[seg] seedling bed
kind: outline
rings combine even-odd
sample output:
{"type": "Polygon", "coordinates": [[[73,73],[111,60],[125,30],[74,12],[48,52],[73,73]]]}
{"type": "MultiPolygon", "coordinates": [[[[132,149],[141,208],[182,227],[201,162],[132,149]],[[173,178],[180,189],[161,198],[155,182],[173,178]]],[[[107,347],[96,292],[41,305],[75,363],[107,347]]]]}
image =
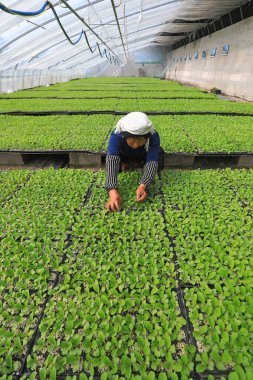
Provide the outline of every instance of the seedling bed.
{"type": "Polygon", "coordinates": [[[97,111],[42,111],[38,112],[22,111],[2,112],[0,112],[1,115],[25,116],[42,116],[61,115],[94,115],[101,114],[118,115],[122,115],[126,113],[122,112],[116,112],[112,110],[103,110],[99,111],[95,110],[97,111]]]}
{"type": "MultiPolygon", "coordinates": [[[[39,327],[44,315],[46,307],[52,296],[51,293],[49,295],[49,291],[51,291],[58,285],[61,280],[62,276],[60,272],[55,270],[49,272],[55,276],[54,280],[48,282],[48,288],[46,294],[45,300],[41,308],[40,314],[38,315],[38,319],[36,323],[32,337],[28,344],[24,357],[21,361],[21,368],[16,375],[20,377],[23,375],[28,375],[30,371],[27,371],[27,361],[28,357],[31,353],[34,345],[40,336],[39,327]],[[50,285],[51,282],[51,287],[50,285]]],[[[59,267],[65,263],[67,256],[67,252],[68,248],[72,245],[72,235],[67,231],[64,244],[63,253],[64,251],[62,258],[59,263],[59,267]]],[[[96,176],[93,176],[92,180],[90,184],[82,202],[82,208],[86,203],[90,197],[92,184],[94,183],[96,176]]],[[[72,226],[75,222],[74,220],[69,227],[66,227],[66,231],[71,230],[72,226]]]]}
{"type": "MultiPolygon", "coordinates": [[[[193,335],[193,326],[191,322],[189,317],[189,313],[184,297],[184,290],[180,289],[181,280],[180,277],[180,267],[175,249],[175,245],[174,240],[170,235],[167,226],[167,222],[165,213],[166,207],[166,202],[164,193],[160,186],[160,193],[162,200],[162,209],[161,213],[163,220],[165,224],[165,233],[170,242],[170,246],[173,251],[173,260],[175,267],[176,278],[178,285],[178,289],[176,290],[177,298],[181,316],[185,319],[186,323],[183,327],[187,341],[187,343],[194,346],[196,350],[194,357],[194,373],[196,373],[196,366],[195,357],[198,350],[197,343],[193,335]]],[[[160,182],[161,180],[161,176],[159,176],[160,182]]],[[[161,182],[160,183],[161,186],[161,182]]]]}
{"type": "MultiPolygon", "coordinates": [[[[64,111],[61,110],[57,111],[41,111],[37,112],[33,111],[18,111],[0,112],[0,115],[26,116],[41,116],[62,115],[94,115],[98,114],[121,115],[126,115],[129,111],[102,110],[86,111],[64,111]]],[[[141,110],[148,115],[205,115],[209,115],[232,116],[237,116],[248,117],[253,115],[251,114],[240,113],[230,112],[231,113],[223,112],[212,112],[206,111],[202,112],[198,111],[189,111],[191,112],[181,111],[149,111],[141,110]]]]}
{"type": "MultiPolygon", "coordinates": [[[[168,304],[172,313],[170,322],[173,323],[173,316],[175,316],[175,310],[182,312],[180,319],[178,321],[181,332],[185,325],[181,326],[182,316],[185,321],[189,340],[194,334],[197,334],[197,340],[200,333],[198,328],[198,324],[203,327],[201,315],[207,310],[204,308],[205,304],[211,308],[212,318],[215,319],[215,326],[223,327],[219,324],[219,320],[228,323],[231,320],[223,319],[223,313],[220,316],[216,314],[216,304],[213,307],[206,301],[214,299],[217,302],[225,297],[226,298],[226,292],[222,289],[223,285],[219,280],[213,288],[218,289],[216,286],[220,286],[219,292],[208,292],[208,284],[204,282],[194,286],[197,289],[193,292],[192,287],[185,288],[185,290],[179,287],[173,286],[173,283],[161,280],[164,277],[170,276],[170,274],[176,275],[179,278],[179,273],[170,265],[174,257],[174,261],[181,260],[180,253],[169,250],[170,245],[166,236],[179,235],[180,231],[184,235],[185,232],[194,233],[195,230],[191,228],[195,226],[189,226],[189,223],[185,220],[186,223],[180,223],[180,213],[184,221],[186,217],[182,211],[187,210],[187,206],[194,217],[194,210],[202,215],[201,209],[197,210],[202,205],[203,209],[209,208],[215,212],[222,222],[222,207],[226,210],[228,205],[230,206],[231,199],[234,199],[233,190],[237,188],[240,190],[240,183],[243,187],[244,182],[248,186],[251,178],[248,171],[233,172],[228,170],[209,174],[201,171],[200,172],[193,171],[192,173],[175,171],[161,173],[160,180],[156,181],[156,189],[160,190],[160,197],[163,196],[163,208],[160,213],[154,209],[152,210],[147,208],[146,213],[144,208],[141,212],[122,211],[122,213],[106,214],[97,209],[94,209],[92,218],[91,213],[87,210],[88,200],[91,200],[91,204],[96,205],[97,199],[101,195],[98,186],[102,187],[104,182],[104,173],[94,173],[85,191],[83,206],[78,206],[74,211],[76,213],[70,228],[65,227],[67,231],[66,240],[71,241],[74,245],[68,253],[68,257],[64,256],[64,267],[51,271],[58,275],[58,278],[63,285],[63,288],[56,289],[57,291],[49,294],[51,300],[54,297],[51,305],[47,302],[48,308],[44,314],[44,321],[42,317],[41,324],[45,333],[40,343],[42,343],[42,347],[45,350],[42,356],[41,348],[37,347],[35,342],[31,352],[37,365],[36,356],[46,359],[46,352],[50,352],[50,343],[48,342],[48,334],[52,333],[45,329],[49,318],[53,318],[55,305],[57,314],[57,307],[60,298],[68,303],[70,300],[69,309],[62,306],[62,312],[75,308],[75,299],[73,297],[78,293],[78,285],[84,282],[86,285],[87,297],[79,299],[80,307],[83,307],[83,311],[86,316],[85,306],[87,311],[97,306],[97,312],[108,308],[104,306],[101,308],[101,300],[106,305],[102,299],[99,299],[105,295],[102,287],[106,286],[106,293],[108,291],[108,294],[115,295],[116,288],[120,290],[120,294],[125,295],[130,303],[132,294],[128,295],[124,293],[124,286],[128,284],[126,277],[122,277],[123,282],[118,282],[118,278],[122,278],[116,274],[130,273],[135,269],[131,264],[137,262],[134,255],[132,255],[133,249],[141,254],[138,256],[138,267],[137,272],[138,277],[140,273],[144,273],[145,281],[150,283],[150,289],[155,289],[157,294],[153,297],[153,300],[150,297],[152,293],[144,293],[138,283],[143,277],[133,283],[133,289],[140,289],[140,297],[148,297],[148,302],[157,302],[157,296],[159,296],[163,286],[168,292],[168,299],[170,300],[173,292],[173,299],[181,298],[175,304],[168,304]],[[106,284],[102,276],[107,276],[108,273],[114,273],[114,268],[117,268],[115,274],[115,285],[106,284]],[[123,239],[121,232],[124,229],[133,245],[129,247],[124,240],[124,245],[118,244],[120,236],[123,239]],[[143,253],[139,252],[142,245],[134,244],[134,236],[139,236],[144,243],[147,239],[150,243],[145,246],[143,253]],[[150,269],[155,268],[159,270],[156,272],[157,284],[152,282],[153,273],[150,269]],[[197,318],[198,324],[196,325],[196,318],[189,314],[188,304],[192,314],[193,311],[197,310],[199,314],[197,318]],[[146,267],[145,273],[143,271],[143,265],[147,257],[150,264],[146,267]],[[199,202],[194,191],[197,185],[197,194],[200,191],[201,200],[199,202]],[[189,323],[192,320],[194,324],[194,330],[191,331],[191,324],[187,324],[187,319],[189,317],[189,323]],[[169,207],[175,203],[175,198],[181,201],[175,207],[169,207]],[[215,196],[220,196],[220,198],[214,202],[215,199],[208,200],[212,198],[213,192],[215,196]],[[126,248],[126,254],[121,256],[120,253],[123,247],[126,248]],[[145,222],[148,218],[154,216],[150,223],[145,222]],[[91,299],[98,300],[95,304],[89,303],[91,299]],[[180,229],[177,231],[176,228],[184,225],[184,231],[180,229]],[[231,183],[233,184],[231,192],[227,185],[231,183]],[[92,193],[95,193],[95,202],[93,203],[92,193]],[[135,222],[139,220],[142,226],[142,228],[135,222]],[[154,267],[150,259],[156,260],[154,267]],[[108,234],[111,234],[111,239],[106,240],[108,234]],[[193,297],[198,296],[197,304],[193,297]],[[113,265],[106,267],[107,262],[113,265]],[[79,238],[84,234],[84,240],[79,238]],[[91,248],[89,242],[95,245],[91,248]],[[97,278],[97,285],[93,282],[97,278]],[[115,255],[115,247],[118,253],[115,255]],[[206,300],[204,291],[206,291],[206,300]],[[174,215],[174,223],[172,217],[174,215]],[[217,297],[219,293],[221,297],[217,297]],[[185,198],[183,195],[186,193],[185,198]],[[121,284],[123,289],[120,288],[121,284]],[[201,291],[203,285],[203,291],[201,291]],[[110,290],[113,290],[112,294],[110,290]],[[60,297],[62,291],[62,297],[60,297]]],[[[207,379],[208,374],[215,375],[217,379],[224,374],[227,379],[228,374],[233,370],[221,371],[205,371],[198,375],[196,369],[196,362],[199,362],[199,359],[195,357],[195,361],[193,361],[193,351],[190,356],[188,351],[187,364],[191,363],[195,365],[194,371],[190,375],[193,379],[207,379]]],[[[120,179],[127,186],[127,193],[129,197],[138,181],[138,173],[122,173],[120,179]]],[[[245,326],[246,319],[243,318],[243,309],[240,316],[240,306],[234,305],[235,310],[239,314],[238,320],[245,326],[242,332],[246,343],[246,352],[250,350],[249,338],[246,337],[246,330],[250,333],[250,327],[245,326]]],[[[49,367],[51,366],[47,363],[34,366],[33,371],[36,371],[36,378],[39,378],[39,371],[44,364],[44,372],[41,372],[41,378],[49,378],[49,367]],[[48,373],[45,372],[48,369],[48,373]]],[[[250,323],[250,312],[251,299],[249,291],[251,284],[248,282],[246,311],[249,306],[247,317],[250,323]]],[[[233,281],[229,284],[231,296],[228,297],[229,302],[234,300],[232,296],[237,293],[234,293],[233,281]]],[[[159,308],[163,306],[152,305],[151,310],[163,310],[163,317],[167,316],[167,311],[159,308]]],[[[173,345],[176,345],[176,342],[183,342],[187,339],[187,334],[183,335],[183,340],[174,337],[173,345]]],[[[238,207],[233,209],[231,205],[231,210],[234,210],[234,216],[236,218],[240,216],[240,211],[238,207]]],[[[147,379],[158,378],[158,372],[154,370],[147,379]]],[[[41,182],[38,182],[39,176],[35,174],[35,181],[31,182],[36,184],[40,190],[41,182]]],[[[64,375],[57,374],[57,378],[66,378],[67,375],[75,373],[70,371],[68,374],[66,370],[64,375]]],[[[159,317],[156,321],[150,319],[150,322],[158,327],[161,321],[159,317]]],[[[158,194],[155,191],[154,206],[159,204],[158,194]]],[[[51,336],[59,339],[59,335],[56,328],[51,336]]],[[[32,372],[24,367],[24,374],[29,376],[32,372]]],[[[243,295],[244,287],[240,288],[237,294],[243,295]]],[[[124,307],[122,311],[117,310],[117,312],[124,314],[128,309],[124,307]]],[[[184,363],[180,359],[179,364],[184,371],[184,363]]],[[[174,370],[180,379],[180,370],[174,370]]],[[[223,305],[226,311],[230,311],[230,308],[226,307],[226,304],[223,305]]],[[[54,178],[52,174],[48,179],[51,182],[54,178]]],[[[236,374],[238,378],[240,372],[235,368],[236,374]]],[[[136,307],[131,311],[136,312],[140,306],[136,307]]],[[[238,251],[237,247],[235,252],[239,255],[241,246],[238,251]]],[[[75,173],[76,186],[77,185],[77,176],[75,171],[72,172],[75,173]]],[[[111,303],[108,310],[116,305],[111,303]]],[[[248,192],[239,193],[251,196],[248,192]]],[[[236,320],[231,319],[232,327],[236,320]]],[[[119,358],[121,363],[121,354],[115,356],[119,358]]],[[[238,201],[239,197],[235,199],[233,205],[238,201]]],[[[229,225],[223,225],[227,231],[229,225]]],[[[81,178],[85,177],[78,176],[78,184],[81,178]]],[[[183,241],[177,241],[177,244],[183,243],[183,241]]],[[[97,374],[96,369],[98,366],[95,365],[95,374],[97,374]]],[[[148,306],[146,298],[144,304],[148,306]]],[[[86,354],[86,350],[82,352],[82,355],[86,354]]],[[[66,171],[61,172],[66,176],[66,171]]],[[[205,228],[205,220],[202,221],[205,228]]],[[[110,299],[107,295],[107,303],[110,299]]],[[[178,347],[176,347],[176,353],[178,353],[178,347]]],[[[208,334],[213,332],[209,329],[208,334]]],[[[228,255],[227,253],[224,256],[225,259],[228,255]]],[[[244,231],[242,228],[241,237],[244,231]]],[[[195,345],[195,352],[198,352],[195,345]]],[[[236,358],[233,351],[233,358],[236,358]]],[[[118,371],[121,372],[121,368],[118,368],[118,371]]],[[[84,294],[79,291],[79,295],[84,294]]],[[[165,330],[170,327],[170,323],[165,330]]],[[[43,170],[41,173],[43,179],[43,170]]],[[[198,228],[195,233],[198,234],[198,228]]],[[[181,245],[187,249],[187,246],[181,245]]],[[[99,328],[99,331],[105,331],[99,328]]],[[[179,351],[180,356],[183,353],[179,351]]],[[[213,341],[209,341],[212,345],[213,341]]],[[[106,354],[111,358],[110,354],[106,354]]],[[[126,203],[131,205],[131,202],[126,203]]],[[[233,226],[232,220],[230,223],[233,226]]],[[[233,259],[233,254],[230,259],[233,259]]],[[[239,298],[244,300],[244,297],[239,298]]],[[[131,310],[134,305],[131,305],[131,310]]],[[[103,342],[100,347],[103,347],[103,342]]],[[[247,376],[250,376],[248,371],[247,376]]],[[[90,314],[88,311],[87,316],[90,314]]],[[[104,201],[100,199],[100,202],[104,201]]],[[[136,303],[136,306],[140,304],[136,303]]]]}
{"type": "MultiPolygon", "coordinates": [[[[27,362],[27,358],[30,353],[38,335],[39,331],[39,326],[43,317],[46,306],[50,298],[50,294],[46,294],[45,300],[41,308],[40,314],[38,315],[38,319],[35,326],[33,335],[28,344],[25,355],[21,361],[22,362],[21,367],[17,374],[15,375],[21,376],[23,375],[26,369],[27,362]]],[[[51,288],[49,287],[48,286],[47,292],[54,288],[57,284],[59,280],[59,275],[57,275],[53,283],[51,288]]]]}
{"type": "MultiPolygon", "coordinates": [[[[70,88],[65,88],[64,91],[73,92],[88,92],[92,91],[93,92],[108,92],[108,88],[92,88],[88,89],[78,88],[74,89],[70,88]]],[[[199,91],[190,91],[186,89],[176,89],[176,88],[172,90],[168,88],[164,90],[162,86],[161,88],[157,89],[156,90],[156,91],[168,93],[173,92],[188,92],[190,93],[195,92],[199,92],[199,91]]],[[[135,92],[139,93],[140,91],[139,89],[125,88],[119,87],[117,90],[121,92],[135,92]]],[[[46,91],[50,93],[52,91],[62,92],[62,89],[55,88],[48,90],[43,89],[39,88],[40,89],[33,89],[33,91],[40,92],[44,92],[46,91]]],[[[148,89],[150,90],[145,89],[141,89],[141,92],[145,92],[152,93],[154,89],[148,89]]],[[[207,93],[204,91],[200,91],[200,94],[201,93],[207,93]]],[[[24,91],[30,91],[30,89],[28,90],[21,90],[24,91]]]]}
{"type": "MultiPolygon", "coordinates": [[[[7,174],[5,179],[5,175],[3,175],[3,181],[4,182],[0,183],[0,187],[1,201],[2,205],[7,202],[14,196],[15,196],[22,187],[26,185],[33,173],[27,170],[26,173],[24,170],[24,173],[20,172],[18,174],[18,172],[13,175],[13,177],[9,178],[8,174],[7,174]],[[7,181],[8,185],[5,185],[7,181]],[[11,185],[10,181],[12,181],[11,185]]],[[[2,171],[1,176],[3,173],[2,171]]],[[[6,173],[8,172],[3,172],[6,173]]]]}
{"type": "MultiPolygon", "coordinates": [[[[22,98],[18,97],[4,97],[0,98],[0,100],[2,99],[6,100],[13,99],[17,100],[24,99],[41,99],[45,100],[50,99],[73,100],[78,100],[83,99],[87,100],[94,99],[101,100],[101,96],[95,97],[72,97],[50,96],[50,93],[48,96],[42,97],[29,97],[23,96],[22,98]]],[[[185,100],[199,100],[197,99],[206,100],[213,100],[213,98],[204,98],[199,96],[189,97],[174,97],[176,96],[170,97],[153,96],[151,97],[142,97],[142,99],[155,100],[159,99],[166,100],[178,100],[176,99],[185,100]]],[[[107,95],[109,96],[103,96],[103,99],[108,99],[127,100],[131,100],[140,99],[140,96],[132,97],[125,97],[113,96],[107,95]]]]}
{"type": "MultiPolygon", "coordinates": [[[[223,376],[228,379],[228,375],[234,370],[232,368],[224,370],[220,370],[216,368],[213,369],[215,370],[206,370],[203,372],[197,372],[196,368],[197,364],[196,358],[195,356],[194,366],[195,376],[199,379],[206,379],[208,380],[208,376],[213,376],[218,379],[223,376]]],[[[193,335],[194,333],[194,328],[192,323],[190,320],[189,312],[189,308],[186,305],[186,303],[184,297],[184,290],[181,290],[182,304],[183,309],[184,307],[185,316],[186,317],[184,317],[187,322],[187,327],[189,331],[189,333],[193,340],[193,343],[196,348],[196,354],[200,355],[200,352],[198,348],[197,342],[193,335]]]]}

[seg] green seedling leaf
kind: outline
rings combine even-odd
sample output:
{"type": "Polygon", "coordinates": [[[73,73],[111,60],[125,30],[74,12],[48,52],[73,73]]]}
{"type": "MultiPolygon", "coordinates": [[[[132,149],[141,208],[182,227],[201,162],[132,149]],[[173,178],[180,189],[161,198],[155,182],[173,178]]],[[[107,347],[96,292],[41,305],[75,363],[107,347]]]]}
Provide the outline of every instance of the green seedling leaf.
{"type": "Polygon", "coordinates": [[[240,380],[239,376],[234,372],[231,372],[228,377],[229,380],[240,380]]]}
{"type": "Polygon", "coordinates": [[[149,372],[146,378],[148,380],[155,380],[155,374],[152,370],[151,372],[149,372]]]}
{"type": "Polygon", "coordinates": [[[93,288],[96,293],[99,293],[100,291],[99,285],[97,280],[95,280],[93,284],[93,288]]]}
{"type": "Polygon", "coordinates": [[[166,373],[162,372],[161,372],[158,377],[158,380],[167,380],[167,376],[166,373]]]}
{"type": "Polygon", "coordinates": [[[43,368],[39,371],[39,374],[40,380],[46,380],[47,372],[46,374],[46,370],[47,369],[43,368]]]}
{"type": "Polygon", "coordinates": [[[104,355],[101,360],[102,366],[107,367],[109,367],[110,369],[111,365],[111,361],[108,356],[104,355]]]}
{"type": "Polygon", "coordinates": [[[52,368],[50,371],[49,378],[50,376],[50,380],[56,380],[57,376],[56,375],[56,368],[52,368]]]}

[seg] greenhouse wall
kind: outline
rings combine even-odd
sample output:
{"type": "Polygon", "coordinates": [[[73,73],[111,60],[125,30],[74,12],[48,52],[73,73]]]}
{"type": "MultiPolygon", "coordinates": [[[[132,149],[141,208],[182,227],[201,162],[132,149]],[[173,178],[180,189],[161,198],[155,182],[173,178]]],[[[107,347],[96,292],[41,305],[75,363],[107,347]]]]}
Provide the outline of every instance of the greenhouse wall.
{"type": "Polygon", "coordinates": [[[44,86],[60,82],[64,82],[72,79],[83,78],[84,74],[83,70],[32,70],[26,69],[28,70],[0,70],[0,93],[9,93],[17,91],[23,89],[31,88],[39,86],[44,86]]]}
{"type": "Polygon", "coordinates": [[[241,98],[245,100],[253,101],[253,45],[252,41],[253,31],[253,18],[251,17],[245,20],[224,29],[171,52],[167,57],[167,69],[165,74],[166,78],[201,87],[208,90],[215,88],[220,89],[223,93],[241,98]],[[211,53],[216,53],[215,57],[211,57],[211,53]],[[230,46],[224,48],[225,44],[230,46]],[[196,58],[197,52],[199,56],[196,58]],[[228,54],[226,55],[228,49],[228,54]]]}

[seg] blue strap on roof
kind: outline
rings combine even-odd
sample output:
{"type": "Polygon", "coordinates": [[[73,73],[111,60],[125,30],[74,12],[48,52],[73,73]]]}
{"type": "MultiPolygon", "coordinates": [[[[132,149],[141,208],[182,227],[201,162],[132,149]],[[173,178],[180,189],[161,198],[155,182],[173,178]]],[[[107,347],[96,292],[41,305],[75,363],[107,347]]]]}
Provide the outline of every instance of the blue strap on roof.
{"type": "Polygon", "coordinates": [[[12,9],[9,8],[4,5],[0,2],[0,9],[7,13],[20,16],[30,17],[39,15],[44,12],[47,7],[50,4],[49,1],[46,1],[44,5],[37,11],[29,12],[25,12],[12,9]]]}

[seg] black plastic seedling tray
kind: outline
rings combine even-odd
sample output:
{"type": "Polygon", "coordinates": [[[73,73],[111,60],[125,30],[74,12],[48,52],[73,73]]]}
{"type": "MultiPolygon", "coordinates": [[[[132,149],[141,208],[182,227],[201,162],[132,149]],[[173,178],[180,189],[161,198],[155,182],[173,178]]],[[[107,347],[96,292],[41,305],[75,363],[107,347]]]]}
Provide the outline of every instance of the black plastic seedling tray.
{"type": "MultiPolygon", "coordinates": [[[[82,96],[74,97],[50,96],[44,97],[46,96],[40,97],[30,97],[32,96],[25,97],[25,96],[21,98],[19,97],[1,97],[0,99],[9,100],[31,99],[50,99],[71,100],[90,100],[94,99],[101,100],[101,96],[95,97],[80,97],[82,96]]],[[[206,98],[195,96],[197,97],[186,97],[188,96],[182,97],[169,97],[154,96],[150,97],[144,97],[141,99],[146,99],[155,100],[159,99],[160,100],[199,100],[199,99],[208,101],[209,100],[213,100],[213,98],[206,98]]],[[[128,97],[108,96],[104,96],[103,99],[132,100],[136,100],[140,98],[138,96],[134,97],[128,97]]]]}
{"type": "MultiPolygon", "coordinates": [[[[88,168],[92,167],[97,168],[105,166],[106,158],[106,152],[102,151],[98,152],[94,152],[87,150],[0,150],[0,168],[1,166],[41,167],[45,167],[52,166],[56,168],[64,167],[77,168],[88,168]]],[[[231,168],[253,168],[253,153],[241,152],[228,154],[220,152],[214,153],[169,153],[161,152],[159,158],[159,170],[166,168],[208,169],[214,169],[230,167],[231,168]]],[[[144,165],[136,165],[130,169],[142,168],[144,165]]]]}
{"type": "MultiPolygon", "coordinates": [[[[20,111],[0,112],[0,115],[26,116],[40,116],[61,115],[95,115],[99,114],[120,115],[125,115],[130,112],[129,110],[123,111],[112,110],[80,111],[60,110],[58,111],[41,111],[37,112],[29,111],[20,111]]],[[[149,115],[189,115],[210,115],[233,116],[243,116],[248,117],[253,116],[253,114],[230,112],[232,113],[224,112],[203,112],[199,111],[193,112],[194,111],[189,112],[183,111],[141,111],[149,115]]]]}
{"type": "MultiPolygon", "coordinates": [[[[78,88],[76,89],[64,89],[64,92],[108,92],[108,90],[107,88],[103,88],[85,89],[78,88]]],[[[139,93],[140,91],[139,89],[130,89],[126,88],[122,87],[124,88],[115,89],[112,91],[129,92],[135,92],[139,93]]],[[[183,92],[187,92],[184,90],[178,89],[168,90],[170,89],[162,90],[164,89],[159,89],[158,92],[163,92],[167,93],[174,92],[172,93],[183,92]]],[[[141,89],[141,93],[142,92],[146,92],[153,93],[153,90],[151,89],[141,89]]],[[[37,92],[43,91],[44,93],[46,90],[42,88],[38,89],[32,89],[37,92]]],[[[57,89],[53,89],[54,92],[62,92],[62,90],[57,89]]],[[[204,91],[201,91],[201,93],[207,93],[209,92],[204,91]]],[[[27,89],[28,91],[31,89],[27,89]]]]}

